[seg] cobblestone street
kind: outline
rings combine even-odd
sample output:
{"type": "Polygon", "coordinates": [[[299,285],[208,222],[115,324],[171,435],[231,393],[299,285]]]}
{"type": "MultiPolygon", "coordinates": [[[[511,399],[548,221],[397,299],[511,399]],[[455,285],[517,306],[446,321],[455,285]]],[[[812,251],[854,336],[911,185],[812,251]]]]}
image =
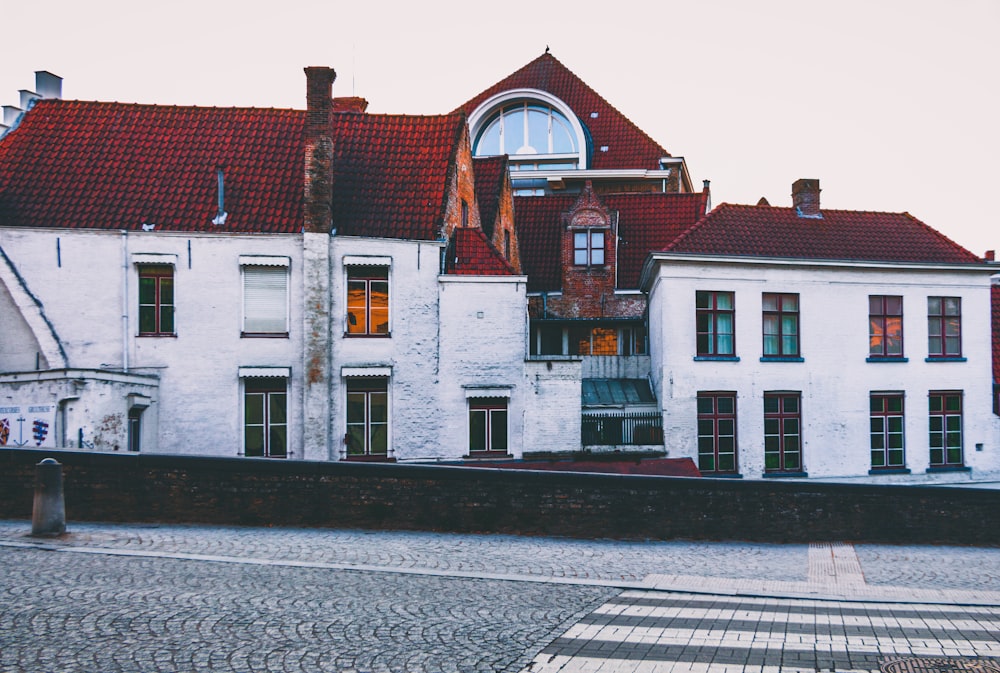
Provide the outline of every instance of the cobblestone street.
{"type": "Polygon", "coordinates": [[[829,544],[797,545],[691,542],[626,542],[425,533],[134,525],[71,524],[69,534],[55,540],[27,538],[28,522],[0,521],[0,671],[416,671],[490,671],[546,673],[577,671],[876,671],[889,657],[963,657],[982,662],[1000,658],[1000,553],[996,549],[829,544]]]}

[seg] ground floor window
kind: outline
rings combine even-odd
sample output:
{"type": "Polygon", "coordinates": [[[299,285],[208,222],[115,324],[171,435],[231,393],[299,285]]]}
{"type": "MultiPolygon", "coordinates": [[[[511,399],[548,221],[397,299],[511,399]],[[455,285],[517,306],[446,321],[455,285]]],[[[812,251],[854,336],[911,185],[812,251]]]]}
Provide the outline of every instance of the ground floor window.
{"type": "Polygon", "coordinates": [[[929,396],[929,433],[930,467],[959,467],[964,465],[963,450],[963,409],[961,392],[931,392],[929,396]]]}
{"type": "Polygon", "coordinates": [[[799,392],[764,393],[764,442],[765,472],[802,472],[801,425],[801,396],[799,392]]]}
{"type": "Polygon", "coordinates": [[[349,379],[347,383],[347,430],[345,440],[348,457],[373,456],[388,456],[388,379],[380,377],[365,378],[349,379]]]}
{"type": "Polygon", "coordinates": [[[736,414],[736,394],[732,392],[700,392],[697,396],[698,452],[698,467],[702,473],[735,473],[737,469],[736,414]]]}
{"type": "Polygon", "coordinates": [[[245,378],[244,383],[244,455],[250,457],[263,457],[286,458],[288,449],[287,426],[287,384],[285,378],[245,378]]]}
{"type": "Polygon", "coordinates": [[[477,398],[469,400],[469,453],[496,452],[506,453],[508,449],[508,399],[500,397],[493,398],[477,398]]]}
{"type": "Polygon", "coordinates": [[[904,401],[902,393],[872,393],[870,397],[870,424],[871,466],[873,470],[884,469],[896,469],[905,467],[904,430],[904,401]]]}

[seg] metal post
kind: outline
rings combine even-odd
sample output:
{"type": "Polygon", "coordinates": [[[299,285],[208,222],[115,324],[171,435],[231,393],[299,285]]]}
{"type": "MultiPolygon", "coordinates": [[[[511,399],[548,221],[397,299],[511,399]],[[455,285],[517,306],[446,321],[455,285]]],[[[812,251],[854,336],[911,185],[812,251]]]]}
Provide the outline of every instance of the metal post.
{"type": "Polygon", "coordinates": [[[35,478],[35,486],[32,521],[32,536],[56,536],[66,532],[63,484],[62,465],[52,458],[46,458],[36,465],[35,478]]]}

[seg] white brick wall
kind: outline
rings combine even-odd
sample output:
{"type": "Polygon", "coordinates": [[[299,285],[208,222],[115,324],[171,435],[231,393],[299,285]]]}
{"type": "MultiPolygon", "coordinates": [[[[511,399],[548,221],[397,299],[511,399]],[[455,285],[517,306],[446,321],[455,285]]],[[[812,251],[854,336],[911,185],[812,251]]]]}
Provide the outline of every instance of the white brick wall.
{"type": "Polygon", "coordinates": [[[706,264],[662,261],[650,292],[650,336],[656,392],[664,411],[666,444],[671,456],[689,456],[697,460],[696,399],[697,391],[737,391],[739,464],[744,477],[760,477],[763,471],[763,395],[765,391],[802,391],[803,463],[811,478],[867,477],[870,468],[869,437],[869,392],[898,391],[905,393],[906,466],[916,475],[928,467],[928,390],[961,390],[964,394],[964,434],[965,462],[976,474],[1000,471],[997,418],[990,412],[991,368],[989,279],[982,273],[926,269],[858,268],[754,264],[706,264]],[[735,292],[736,362],[696,361],[695,292],[699,290],[735,292]],[[762,362],[762,320],[761,293],[766,292],[799,293],[802,362],[762,362]],[[868,363],[868,295],[903,295],[904,353],[908,362],[868,363]],[[962,298],[962,351],[966,362],[927,362],[927,296],[957,296],[962,298]]]}

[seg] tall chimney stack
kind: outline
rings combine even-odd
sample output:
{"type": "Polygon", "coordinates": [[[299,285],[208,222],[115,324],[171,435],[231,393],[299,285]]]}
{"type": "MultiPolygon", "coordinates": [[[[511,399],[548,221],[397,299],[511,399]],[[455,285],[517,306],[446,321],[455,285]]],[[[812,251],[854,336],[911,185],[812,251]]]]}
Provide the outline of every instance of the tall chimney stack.
{"type": "Polygon", "coordinates": [[[812,218],[817,219],[823,217],[820,208],[820,188],[818,179],[797,179],[792,186],[792,199],[793,205],[799,217],[812,218]]]}
{"type": "Polygon", "coordinates": [[[305,67],[307,82],[307,110],[304,133],[305,147],[305,172],[304,181],[305,231],[312,233],[330,233],[332,229],[332,196],[333,162],[332,120],[333,102],[332,88],[336,77],[335,71],[328,67],[305,67]]]}

